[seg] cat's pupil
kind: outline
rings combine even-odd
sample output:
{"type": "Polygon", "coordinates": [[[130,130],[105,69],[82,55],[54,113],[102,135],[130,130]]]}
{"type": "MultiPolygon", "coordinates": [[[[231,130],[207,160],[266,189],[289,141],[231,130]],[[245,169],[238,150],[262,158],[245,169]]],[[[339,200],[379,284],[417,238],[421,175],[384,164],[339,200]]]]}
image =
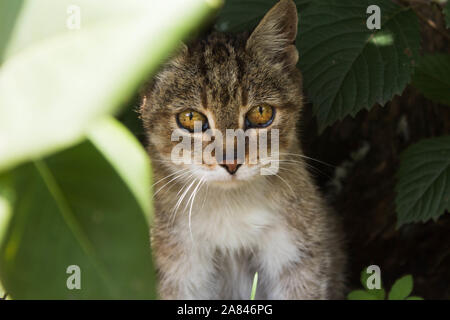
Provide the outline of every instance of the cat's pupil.
{"type": "Polygon", "coordinates": [[[191,111],[189,114],[189,119],[192,120],[194,115],[193,114],[191,111]]]}
{"type": "Polygon", "coordinates": [[[263,112],[263,109],[260,105],[259,107],[258,110],[259,108],[259,112],[262,116],[263,112]]]}

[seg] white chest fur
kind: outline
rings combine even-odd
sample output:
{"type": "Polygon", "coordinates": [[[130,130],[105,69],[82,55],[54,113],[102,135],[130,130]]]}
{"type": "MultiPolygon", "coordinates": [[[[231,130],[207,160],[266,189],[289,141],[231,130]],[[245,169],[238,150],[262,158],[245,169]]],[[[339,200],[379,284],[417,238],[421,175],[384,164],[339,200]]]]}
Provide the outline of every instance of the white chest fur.
{"type": "MultiPolygon", "coordinates": [[[[259,272],[261,280],[265,282],[267,288],[275,280],[284,267],[299,260],[300,254],[297,241],[298,237],[293,229],[289,227],[280,208],[275,208],[265,199],[247,199],[243,197],[225,199],[221,197],[200,199],[194,206],[189,220],[189,210],[179,213],[184,217],[178,220],[178,234],[182,236],[189,252],[190,258],[189,268],[193,273],[198,275],[197,281],[207,273],[212,274],[218,268],[224,283],[220,286],[230,286],[225,291],[231,292],[229,296],[237,298],[248,298],[251,283],[254,272],[259,272]],[[224,260],[217,267],[217,261],[213,261],[219,251],[224,260]],[[242,257],[243,252],[248,256],[242,257]]],[[[219,291],[224,292],[223,288],[219,291]]]]}
{"type": "Polygon", "coordinates": [[[203,204],[203,208],[199,207],[197,212],[191,216],[189,241],[193,241],[196,248],[208,250],[218,250],[230,253],[234,251],[249,251],[255,253],[261,268],[269,269],[276,274],[283,265],[298,258],[299,254],[296,242],[297,237],[294,230],[288,226],[279,209],[271,207],[268,203],[262,202],[256,203],[252,202],[246,203],[231,201],[222,204],[213,201],[203,204]]]}

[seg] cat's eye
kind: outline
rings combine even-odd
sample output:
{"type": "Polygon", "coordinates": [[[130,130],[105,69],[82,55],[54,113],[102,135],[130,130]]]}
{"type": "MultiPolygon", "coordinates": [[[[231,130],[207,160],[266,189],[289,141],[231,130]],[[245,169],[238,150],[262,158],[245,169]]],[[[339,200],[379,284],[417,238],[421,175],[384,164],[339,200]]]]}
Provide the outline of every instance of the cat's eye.
{"type": "Polygon", "coordinates": [[[186,129],[191,132],[194,132],[195,126],[195,122],[197,121],[201,123],[201,130],[203,131],[207,130],[209,126],[208,123],[206,116],[196,111],[189,109],[182,112],[177,115],[177,122],[180,127],[186,129]]]}
{"type": "Polygon", "coordinates": [[[273,122],[275,112],[274,108],[266,104],[265,104],[254,107],[247,114],[245,120],[247,128],[263,128],[268,126],[273,122]]]}

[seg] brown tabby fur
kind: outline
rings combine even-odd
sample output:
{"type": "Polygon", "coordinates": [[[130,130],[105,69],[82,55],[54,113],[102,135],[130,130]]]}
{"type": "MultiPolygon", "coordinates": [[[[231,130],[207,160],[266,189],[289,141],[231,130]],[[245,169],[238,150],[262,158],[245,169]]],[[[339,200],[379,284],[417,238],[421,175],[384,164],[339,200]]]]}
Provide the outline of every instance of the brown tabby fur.
{"type": "MultiPolygon", "coordinates": [[[[164,180],[156,183],[154,200],[155,214],[154,225],[151,231],[153,251],[158,269],[160,298],[167,299],[248,299],[254,272],[259,272],[257,299],[343,299],[345,259],[339,222],[323,201],[306,168],[297,134],[297,124],[302,108],[301,73],[296,67],[298,54],[294,44],[297,32],[297,10],[292,0],[282,0],[271,9],[251,35],[246,34],[234,35],[213,33],[183,48],[168,62],[143,91],[141,114],[148,136],[148,150],[152,160],[155,181],[164,180]],[[175,165],[170,159],[172,149],[177,143],[170,140],[172,131],[178,128],[175,115],[186,109],[194,109],[208,116],[210,126],[225,133],[225,129],[243,128],[246,111],[264,102],[276,108],[276,116],[269,130],[280,129],[280,169],[277,175],[264,176],[256,174],[234,179],[216,181],[212,179],[200,185],[194,176],[173,174],[181,169],[193,171],[191,165],[175,165]],[[177,202],[186,190],[186,195],[175,213],[177,202]]],[[[228,175],[223,168],[216,164],[212,166],[203,165],[203,169],[228,175]]],[[[244,164],[236,174],[244,173],[256,165],[244,164]]]]}

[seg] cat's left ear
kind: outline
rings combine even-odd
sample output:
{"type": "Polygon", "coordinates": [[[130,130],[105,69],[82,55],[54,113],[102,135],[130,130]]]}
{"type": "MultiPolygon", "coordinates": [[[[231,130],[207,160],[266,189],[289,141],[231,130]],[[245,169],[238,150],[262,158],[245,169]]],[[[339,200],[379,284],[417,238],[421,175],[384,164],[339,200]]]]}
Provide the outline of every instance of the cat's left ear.
{"type": "Polygon", "coordinates": [[[246,47],[247,50],[271,62],[275,62],[281,60],[290,66],[295,66],[298,60],[298,52],[294,44],[297,34],[297,29],[298,19],[296,6],[292,0],[280,0],[264,17],[247,40],[246,47]]]}

